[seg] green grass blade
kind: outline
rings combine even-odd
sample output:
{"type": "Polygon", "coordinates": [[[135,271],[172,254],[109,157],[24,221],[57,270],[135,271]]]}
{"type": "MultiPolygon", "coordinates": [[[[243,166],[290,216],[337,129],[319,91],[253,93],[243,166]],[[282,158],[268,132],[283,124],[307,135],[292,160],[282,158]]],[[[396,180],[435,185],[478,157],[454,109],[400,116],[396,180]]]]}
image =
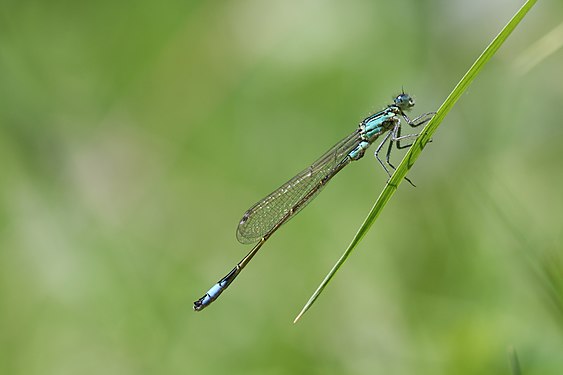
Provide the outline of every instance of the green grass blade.
{"type": "Polygon", "coordinates": [[[400,184],[440,124],[462,94],[476,77],[484,66],[497,51],[531,8],[538,0],[528,0],[513,17],[477,59],[439,108],[436,114],[428,123],[421,132],[419,136],[408,151],[382,191],[368,215],[346,250],[327,275],[294,320],[295,324],[313,304],[357,245],[362,240],[400,184]]]}
{"type": "Polygon", "coordinates": [[[513,375],[522,375],[522,373],[521,368],[516,349],[514,347],[510,347],[508,350],[508,356],[511,373],[513,375]]]}

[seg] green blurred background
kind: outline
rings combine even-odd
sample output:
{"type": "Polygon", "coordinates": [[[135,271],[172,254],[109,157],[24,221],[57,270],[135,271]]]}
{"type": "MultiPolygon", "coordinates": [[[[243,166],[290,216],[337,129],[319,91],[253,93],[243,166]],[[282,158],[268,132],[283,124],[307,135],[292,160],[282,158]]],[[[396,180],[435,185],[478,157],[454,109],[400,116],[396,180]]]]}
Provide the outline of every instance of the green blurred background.
{"type": "Polygon", "coordinates": [[[561,374],[563,370],[563,257],[561,252],[563,208],[563,51],[557,48],[563,36],[561,29],[563,2],[540,1],[456,105],[409,175],[419,187],[403,184],[369,234],[319,300],[297,326],[290,322],[350,241],[387,180],[371,153],[339,174],[316,201],[276,234],[218,303],[197,314],[191,305],[250,249],[235,240],[235,228],[243,212],[354,129],[360,120],[387,104],[403,87],[418,100],[413,115],[436,109],[477,56],[523,3],[515,0],[495,1],[208,1],[101,1],[85,3],[69,1],[3,1],[0,19],[0,374],[510,374],[509,349],[515,347],[524,374],[561,374]]]}

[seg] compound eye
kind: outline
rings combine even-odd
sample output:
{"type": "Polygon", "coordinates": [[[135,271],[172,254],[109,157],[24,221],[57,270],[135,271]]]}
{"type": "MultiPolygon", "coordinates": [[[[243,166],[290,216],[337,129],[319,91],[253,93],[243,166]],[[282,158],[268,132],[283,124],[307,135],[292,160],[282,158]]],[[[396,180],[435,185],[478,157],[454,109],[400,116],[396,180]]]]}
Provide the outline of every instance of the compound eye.
{"type": "Polygon", "coordinates": [[[415,104],[414,99],[411,98],[408,94],[404,93],[403,93],[399,95],[394,99],[394,101],[395,105],[404,110],[413,107],[415,104]]]}

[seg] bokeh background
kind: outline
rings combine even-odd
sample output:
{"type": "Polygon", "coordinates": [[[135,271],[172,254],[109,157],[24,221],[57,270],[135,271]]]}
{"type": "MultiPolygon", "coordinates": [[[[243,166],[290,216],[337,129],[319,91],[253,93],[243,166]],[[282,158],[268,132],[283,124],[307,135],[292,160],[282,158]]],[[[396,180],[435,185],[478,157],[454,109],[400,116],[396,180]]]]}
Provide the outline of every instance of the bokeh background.
{"type": "Polygon", "coordinates": [[[361,119],[385,106],[403,87],[417,99],[413,114],[435,110],[478,55],[521,5],[523,1],[284,1],[280,0],[125,2],[103,0],[89,3],[68,1],[2,1],[0,19],[0,374],[517,374],[515,351],[523,374],[561,374],[563,370],[563,222],[563,99],[562,2],[540,1],[453,109],[409,175],[419,187],[402,184],[374,227],[313,308],[294,326],[294,317],[350,241],[384,185],[387,177],[371,154],[342,171],[308,208],[277,233],[217,303],[198,314],[191,305],[250,249],[236,242],[235,228],[244,211],[353,130],[361,119]]]}

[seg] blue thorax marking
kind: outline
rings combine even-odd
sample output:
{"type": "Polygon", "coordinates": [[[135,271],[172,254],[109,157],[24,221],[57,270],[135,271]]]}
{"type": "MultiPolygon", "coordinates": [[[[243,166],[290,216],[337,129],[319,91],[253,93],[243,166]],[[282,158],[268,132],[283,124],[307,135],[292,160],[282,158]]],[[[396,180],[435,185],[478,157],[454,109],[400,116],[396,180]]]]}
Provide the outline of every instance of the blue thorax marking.
{"type": "Polygon", "coordinates": [[[378,136],[392,128],[398,120],[398,118],[395,112],[393,107],[389,107],[382,111],[365,119],[360,125],[360,127],[363,131],[364,135],[364,140],[369,142],[373,142],[378,136]]]}
{"type": "Polygon", "coordinates": [[[366,149],[383,133],[393,128],[399,120],[396,113],[396,108],[392,107],[389,107],[364,119],[360,124],[361,140],[357,146],[347,155],[353,160],[359,160],[364,154],[366,149]]]}

